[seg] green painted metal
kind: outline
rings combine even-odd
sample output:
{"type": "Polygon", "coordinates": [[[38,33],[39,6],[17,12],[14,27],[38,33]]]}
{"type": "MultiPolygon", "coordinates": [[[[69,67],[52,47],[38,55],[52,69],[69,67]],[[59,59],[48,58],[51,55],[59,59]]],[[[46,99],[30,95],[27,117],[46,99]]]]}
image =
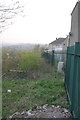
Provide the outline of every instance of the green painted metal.
{"type": "Polygon", "coordinates": [[[65,80],[65,85],[68,96],[69,101],[70,105],[70,108],[72,113],[74,117],[75,118],[79,118],[80,120],[80,42],[76,42],[75,45],[67,48],[67,52],[66,65],[65,80]]]}
{"type": "Polygon", "coordinates": [[[47,61],[49,63],[52,65],[54,64],[54,51],[49,52],[47,51],[43,51],[42,53],[42,57],[44,57],[47,61]]]}

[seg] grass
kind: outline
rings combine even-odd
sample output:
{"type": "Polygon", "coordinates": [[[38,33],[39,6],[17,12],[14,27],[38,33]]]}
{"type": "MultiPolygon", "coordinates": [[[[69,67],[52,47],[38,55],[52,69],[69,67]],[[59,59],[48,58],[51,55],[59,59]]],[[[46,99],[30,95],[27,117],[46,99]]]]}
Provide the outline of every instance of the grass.
{"type": "Polygon", "coordinates": [[[9,117],[11,115],[15,112],[18,111],[26,110],[31,109],[33,105],[41,105],[45,104],[54,105],[52,104],[57,105],[61,105],[62,107],[69,108],[68,102],[67,102],[65,90],[64,88],[63,75],[59,74],[54,72],[55,73],[46,73],[45,76],[47,77],[42,77],[35,80],[34,79],[30,79],[24,78],[26,79],[20,78],[22,79],[18,78],[19,79],[13,78],[3,78],[3,91],[2,89],[3,95],[2,114],[3,118],[9,117]],[[11,93],[7,92],[8,89],[11,89],[12,91],[11,93]]]}

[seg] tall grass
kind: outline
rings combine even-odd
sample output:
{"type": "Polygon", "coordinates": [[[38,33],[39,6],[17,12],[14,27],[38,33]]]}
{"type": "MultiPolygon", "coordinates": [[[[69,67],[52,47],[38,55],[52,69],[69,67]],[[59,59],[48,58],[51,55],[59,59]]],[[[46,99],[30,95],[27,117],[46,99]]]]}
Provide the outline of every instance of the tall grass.
{"type": "Polygon", "coordinates": [[[23,70],[24,71],[28,71],[34,69],[32,70],[39,69],[41,66],[42,68],[42,66],[44,62],[43,58],[41,58],[41,56],[40,52],[36,51],[32,50],[34,51],[29,51],[31,52],[27,51],[26,53],[26,51],[19,54],[20,55],[19,60],[19,64],[18,65],[19,69],[23,70]]]}

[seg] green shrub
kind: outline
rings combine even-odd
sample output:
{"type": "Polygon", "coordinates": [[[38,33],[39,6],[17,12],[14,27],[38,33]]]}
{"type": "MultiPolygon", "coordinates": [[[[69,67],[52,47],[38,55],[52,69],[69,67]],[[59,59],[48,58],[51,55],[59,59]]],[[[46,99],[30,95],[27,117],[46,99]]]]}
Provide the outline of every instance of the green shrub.
{"type": "Polygon", "coordinates": [[[22,71],[27,71],[32,70],[39,69],[42,65],[44,61],[41,57],[41,55],[39,51],[31,50],[33,51],[21,52],[19,54],[19,64],[18,65],[19,69],[24,70],[22,71]]]}
{"type": "Polygon", "coordinates": [[[16,54],[17,54],[15,50],[14,50],[10,47],[3,47],[2,50],[2,72],[4,73],[8,73],[10,69],[11,70],[17,69],[17,63],[18,63],[16,54]]]}

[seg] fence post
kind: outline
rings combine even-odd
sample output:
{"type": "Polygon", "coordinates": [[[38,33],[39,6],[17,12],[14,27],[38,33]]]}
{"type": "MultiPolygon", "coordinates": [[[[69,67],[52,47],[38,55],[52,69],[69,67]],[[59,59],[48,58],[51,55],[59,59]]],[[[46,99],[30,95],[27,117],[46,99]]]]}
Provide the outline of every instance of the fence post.
{"type": "Polygon", "coordinates": [[[54,63],[54,50],[52,50],[52,55],[51,62],[52,66],[54,63]]]}

